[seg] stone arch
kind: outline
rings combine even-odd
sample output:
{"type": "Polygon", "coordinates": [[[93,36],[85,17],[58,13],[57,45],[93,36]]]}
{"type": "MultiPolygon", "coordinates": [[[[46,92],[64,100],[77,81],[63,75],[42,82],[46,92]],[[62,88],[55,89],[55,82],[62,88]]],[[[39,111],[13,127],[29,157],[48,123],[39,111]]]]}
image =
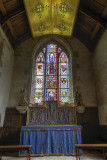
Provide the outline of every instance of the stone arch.
{"type": "Polygon", "coordinates": [[[65,50],[67,55],[69,59],[69,70],[70,76],[69,74],[70,79],[69,77],[70,81],[70,88],[69,86],[70,92],[70,97],[72,97],[72,99],[70,99],[70,103],[73,103],[73,81],[72,66],[72,59],[73,55],[71,46],[70,45],[66,39],[60,36],[56,35],[47,35],[49,36],[44,36],[41,38],[39,40],[35,45],[34,50],[33,48],[32,63],[32,71],[31,82],[30,97],[30,103],[34,103],[34,92],[35,88],[34,90],[35,84],[35,65],[36,57],[37,57],[40,50],[42,48],[47,44],[50,43],[54,43],[58,44],[65,50]]]}

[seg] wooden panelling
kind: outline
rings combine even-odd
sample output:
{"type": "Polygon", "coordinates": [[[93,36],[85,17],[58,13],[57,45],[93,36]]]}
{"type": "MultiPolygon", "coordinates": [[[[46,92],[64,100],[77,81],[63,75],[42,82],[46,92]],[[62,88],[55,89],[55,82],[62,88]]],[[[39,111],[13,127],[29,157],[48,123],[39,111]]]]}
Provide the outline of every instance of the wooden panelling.
{"type": "Polygon", "coordinates": [[[6,126],[17,127],[21,127],[21,126],[26,124],[26,120],[25,117],[27,117],[23,114],[21,114],[14,108],[7,108],[6,111],[4,123],[5,128],[6,126]]]}
{"type": "Polygon", "coordinates": [[[86,107],[86,109],[84,113],[82,114],[77,114],[77,123],[83,126],[82,133],[82,143],[96,143],[100,138],[100,131],[99,133],[100,129],[98,115],[98,108],[96,107],[86,107]]]}
{"type": "Polygon", "coordinates": [[[103,11],[102,13],[102,17],[106,19],[107,21],[107,6],[106,6],[103,11]]]}
{"type": "Polygon", "coordinates": [[[8,15],[8,12],[12,12],[12,11],[17,9],[21,7],[23,5],[23,1],[21,0],[2,0],[3,2],[4,7],[8,15]]]}
{"type": "Polygon", "coordinates": [[[95,12],[100,14],[101,15],[104,9],[104,6],[103,6],[99,3],[97,1],[93,1],[93,3],[90,3],[90,6],[91,10],[95,11],[95,12]]]}
{"type": "MultiPolygon", "coordinates": [[[[102,34],[105,30],[107,26],[107,0],[80,0],[80,2],[78,14],[76,19],[76,23],[74,29],[73,35],[75,36],[85,44],[91,51],[95,48],[98,41],[102,34]]],[[[2,14],[0,18],[1,23],[4,31],[13,47],[18,45],[20,42],[26,38],[31,36],[31,33],[27,18],[26,13],[24,7],[23,0],[0,0],[0,10],[2,14]]]]}
{"type": "Polygon", "coordinates": [[[3,15],[5,16],[7,13],[2,1],[3,0],[0,0],[0,9],[3,15]]]}
{"type": "Polygon", "coordinates": [[[97,23],[90,37],[91,40],[94,39],[94,38],[98,32],[100,28],[101,25],[98,23],[97,23]]]}
{"type": "Polygon", "coordinates": [[[107,5],[107,0],[96,0],[96,2],[103,6],[107,5]]]}
{"type": "MultiPolygon", "coordinates": [[[[14,108],[8,108],[6,111],[4,125],[2,129],[1,127],[0,133],[1,137],[0,142],[0,144],[19,144],[20,138],[20,130],[21,126],[24,126],[26,122],[26,114],[21,114],[14,108]]],[[[86,107],[85,112],[82,114],[77,114],[77,124],[79,124],[83,126],[82,133],[82,142],[85,143],[92,143],[97,142],[100,138],[100,129],[98,117],[98,108],[96,107],[86,107]]]]}
{"type": "Polygon", "coordinates": [[[104,125],[100,126],[100,137],[103,142],[104,140],[104,143],[107,143],[107,125],[104,125]]]}
{"type": "Polygon", "coordinates": [[[92,51],[95,47],[101,36],[105,29],[100,23],[88,15],[81,11],[79,11],[77,18],[77,19],[74,31],[74,36],[75,36],[86,45],[89,49],[90,50],[92,51]]]}
{"type": "Polygon", "coordinates": [[[14,108],[7,108],[6,111],[5,116],[4,125],[0,132],[0,143],[3,144],[19,144],[20,138],[20,130],[21,126],[25,125],[26,123],[26,114],[21,114],[14,108]]]}
{"type": "Polygon", "coordinates": [[[12,45],[14,39],[13,38],[9,28],[6,22],[2,27],[11,45],[12,45]]]}
{"type": "Polygon", "coordinates": [[[78,18],[78,20],[77,18],[78,22],[82,23],[84,25],[91,31],[93,31],[93,29],[94,29],[96,25],[96,21],[86,14],[81,11],[79,11],[78,18]]]}
{"type": "Polygon", "coordinates": [[[27,22],[27,20],[25,12],[23,12],[15,16],[11,17],[11,22],[16,34],[17,38],[27,32],[28,32],[29,27],[28,29],[29,26],[27,22]]]}
{"type": "Polygon", "coordinates": [[[11,19],[8,19],[7,24],[11,33],[14,40],[17,38],[16,35],[15,30],[10,20],[11,19]]]}
{"type": "Polygon", "coordinates": [[[82,0],[81,1],[82,4],[80,5],[83,6],[83,7],[91,10],[101,15],[103,11],[105,6],[106,6],[106,1],[104,0],[84,0],[86,1],[82,0]],[[102,1],[102,2],[101,3],[101,1],[102,1]]]}
{"type": "Polygon", "coordinates": [[[78,29],[79,27],[81,31],[85,34],[87,35],[85,36],[90,36],[92,32],[91,30],[87,28],[87,26],[82,23],[79,23],[78,21],[78,29]]]}
{"type": "Polygon", "coordinates": [[[12,45],[12,46],[16,45],[14,44],[18,42],[19,39],[19,41],[26,37],[26,35],[29,35],[30,34],[29,30],[29,26],[27,21],[27,17],[26,16],[25,11],[21,12],[20,13],[13,16],[6,20],[2,26],[3,29],[6,34],[8,39],[12,45]]]}

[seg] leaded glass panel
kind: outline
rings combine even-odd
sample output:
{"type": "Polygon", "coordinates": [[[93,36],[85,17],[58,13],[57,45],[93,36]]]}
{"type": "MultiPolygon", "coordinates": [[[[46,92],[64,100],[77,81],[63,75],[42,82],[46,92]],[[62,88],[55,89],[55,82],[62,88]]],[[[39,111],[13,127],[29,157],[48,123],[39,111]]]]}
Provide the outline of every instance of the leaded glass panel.
{"type": "Polygon", "coordinates": [[[46,89],[46,100],[57,100],[57,89],[46,89]]]}
{"type": "Polygon", "coordinates": [[[41,103],[43,100],[43,90],[41,89],[36,89],[35,96],[35,103],[41,103]]]}
{"type": "Polygon", "coordinates": [[[44,75],[44,63],[36,63],[36,75],[44,75]]]}
{"type": "Polygon", "coordinates": [[[42,49],[44,54],[46,53],[46,48],[44,48],[42,49]]]}
{"type": "Polygon", "coordinates": [[[68,63],[59,63],[59,75],[68,75],[68,63]]]}
{"type": "Polygon", "coordinates": [[[60,95],[59,98],[60,102],[66,103],[64,102],[69,102],[69,89],[62,89],[61,87],[60,91],[60,95]]]}
{"type": "Polygon", "coordinates": [[[60,88],[69,88],[69,81],[68,76],[61,76],[63,75],[59,76],[60,88]]]}
{"type": "Polygon", "coordinates": [[[41,103],[43,101],[43,97],[41,96],[37,96],[39,97],[35,97],[35,103],[41,103]]]}
{"type": "Polygon", "coordinates": [[[44,76],[36,76],[36,86],[35,84],[36,88],[37,90],[37,88],[42,89],[44,84],[44,76]]]}
{"type": "Polygon", "coordinates": [[[46,66],[46,73],[47,77],[49,75],[57,75],[57,63],[47,63],[46,66]]]}
{"type": "Polygon", "coordinates": [[[46,100],[51,100],[49,99],[56,100],[57,98],[57,72],[58,74],[57,69],[58,69],[57,66],[57,57],[58,59],[57,54],[57,45],[53,44],[49,44],[48,46],[47,44],[47,48],[46,63],[46,100]]]}
{"type": "Polygon", "coordinates": [[[51,44],[47,46],[47,50],[46,63],[46,75],[57,75],[57,46],[53,44],[51,44]]]}
{"type": "Polygon", "coordinates": [[[47,53],[50,52],[55,52],[53,53],[57,52],[57,45],[53,44],[49,44],[48,46],[47,44],[47,53]]]}
{"type": "Polygon", "coordinates": [[[41,103],[44,99],[47,101],[51,99],[51,100],[55,100],[59,99],[60,103],[64,103],[69,102],[69,72],[68,59],[67,55],[63,52],[61,48],[54,44],[50,44],[46,46],[48,47],[42,49],[42,53],[41,51],[38,56],[37,55],[35,70],[35,97],[34,99],[35,103],[41,103]],[[58,90],[59,87],[59,92],[58,90]],[[45,59],[46,57],[46,61],[45,59]],[[44,94],[45,92],[45,96],[44,94]]]}
{"type": "Polygon", "coordinates": [[[61,52],[60,58],[59,62],[62,63],[68,63],[68,59],[66,54],[63,52],[61,52]]]}
{"type": "Polygon", "coordinates": [[[58,48],[58,54],[60,54],[61,50],[61,48],[58,48]]]}
{"type": "Polygon", "coordinates": [[[57,88],[57,76],[47,76],[46,78],[47,86],[45,87],[50,88],[57,88]]]}
{"type": "Polygon", "coordinates": [[[63,52],[62,51],[59,59],[59,101],[62,103],[69,102],[69,75],[68,64],[68,60],[67,55],[63,52]]]}
{"type": "Polygon", "coordinates": [[[36,62],[36,63],[40,63],[40,62],[44,63],[44,56],[42,52],[38,55],[36,62]]]}
{"type": "Polygon", "coordinates": [[[36,67],[35,71],[36,69],[35,82],[35,95],[34,102],[37,103],[41,103],[43,100],[44,84],[44,56],[42,52],[41,51],[36,60],[36,67]]]}

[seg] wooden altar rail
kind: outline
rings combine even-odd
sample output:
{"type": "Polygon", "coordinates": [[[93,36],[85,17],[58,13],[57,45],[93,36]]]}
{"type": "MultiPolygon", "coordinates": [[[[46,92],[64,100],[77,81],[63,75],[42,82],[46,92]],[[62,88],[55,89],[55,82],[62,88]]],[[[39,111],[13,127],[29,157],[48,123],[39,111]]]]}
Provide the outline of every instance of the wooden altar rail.
{"type": "Polygon", "coordinates": [[[104,160],[106,159],[107,153],[105,153],[105,152],[107,148],[107,144],[75,144],[76,150],[76,160],[78,160],[79,159],[80,160],[80,153],[79,150],[82,149],[86,149],[84,150],[92,149],[90,150],[94,149],[95,150],[96,149],[104,151],[103,152],[104,160]]]}
{"type": "Polygon", "coordinates": [[[0,146],[0,154],[1,152],[0,160],[1,160],[2,153],[6,151],[18,151],[27,150],[28,154],[28,160],[30,160],[30,159],[31,145],[7,145],[3,146],[0,146]]]}

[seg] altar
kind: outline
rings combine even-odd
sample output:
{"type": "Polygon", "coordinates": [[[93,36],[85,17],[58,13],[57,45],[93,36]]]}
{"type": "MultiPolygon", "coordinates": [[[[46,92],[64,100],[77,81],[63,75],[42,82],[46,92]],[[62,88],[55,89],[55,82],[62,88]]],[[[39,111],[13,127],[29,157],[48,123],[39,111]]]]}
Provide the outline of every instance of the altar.
{"type": "MultiPolygon", "coordinates": [[[[31,156],[37,156],[54,155],[75,155],[76,153],[75,143],[76,144],[81,144],[81,132],[82,126],[80,125],[39,125],[35,126],[22,126],[21,130],[20,143],[22,145],[32,145],[31,150],[31,156]]],[[[26,155],[26,151],[22,151],[21,154],[21,156],[25,156],[26,155]]]]}

